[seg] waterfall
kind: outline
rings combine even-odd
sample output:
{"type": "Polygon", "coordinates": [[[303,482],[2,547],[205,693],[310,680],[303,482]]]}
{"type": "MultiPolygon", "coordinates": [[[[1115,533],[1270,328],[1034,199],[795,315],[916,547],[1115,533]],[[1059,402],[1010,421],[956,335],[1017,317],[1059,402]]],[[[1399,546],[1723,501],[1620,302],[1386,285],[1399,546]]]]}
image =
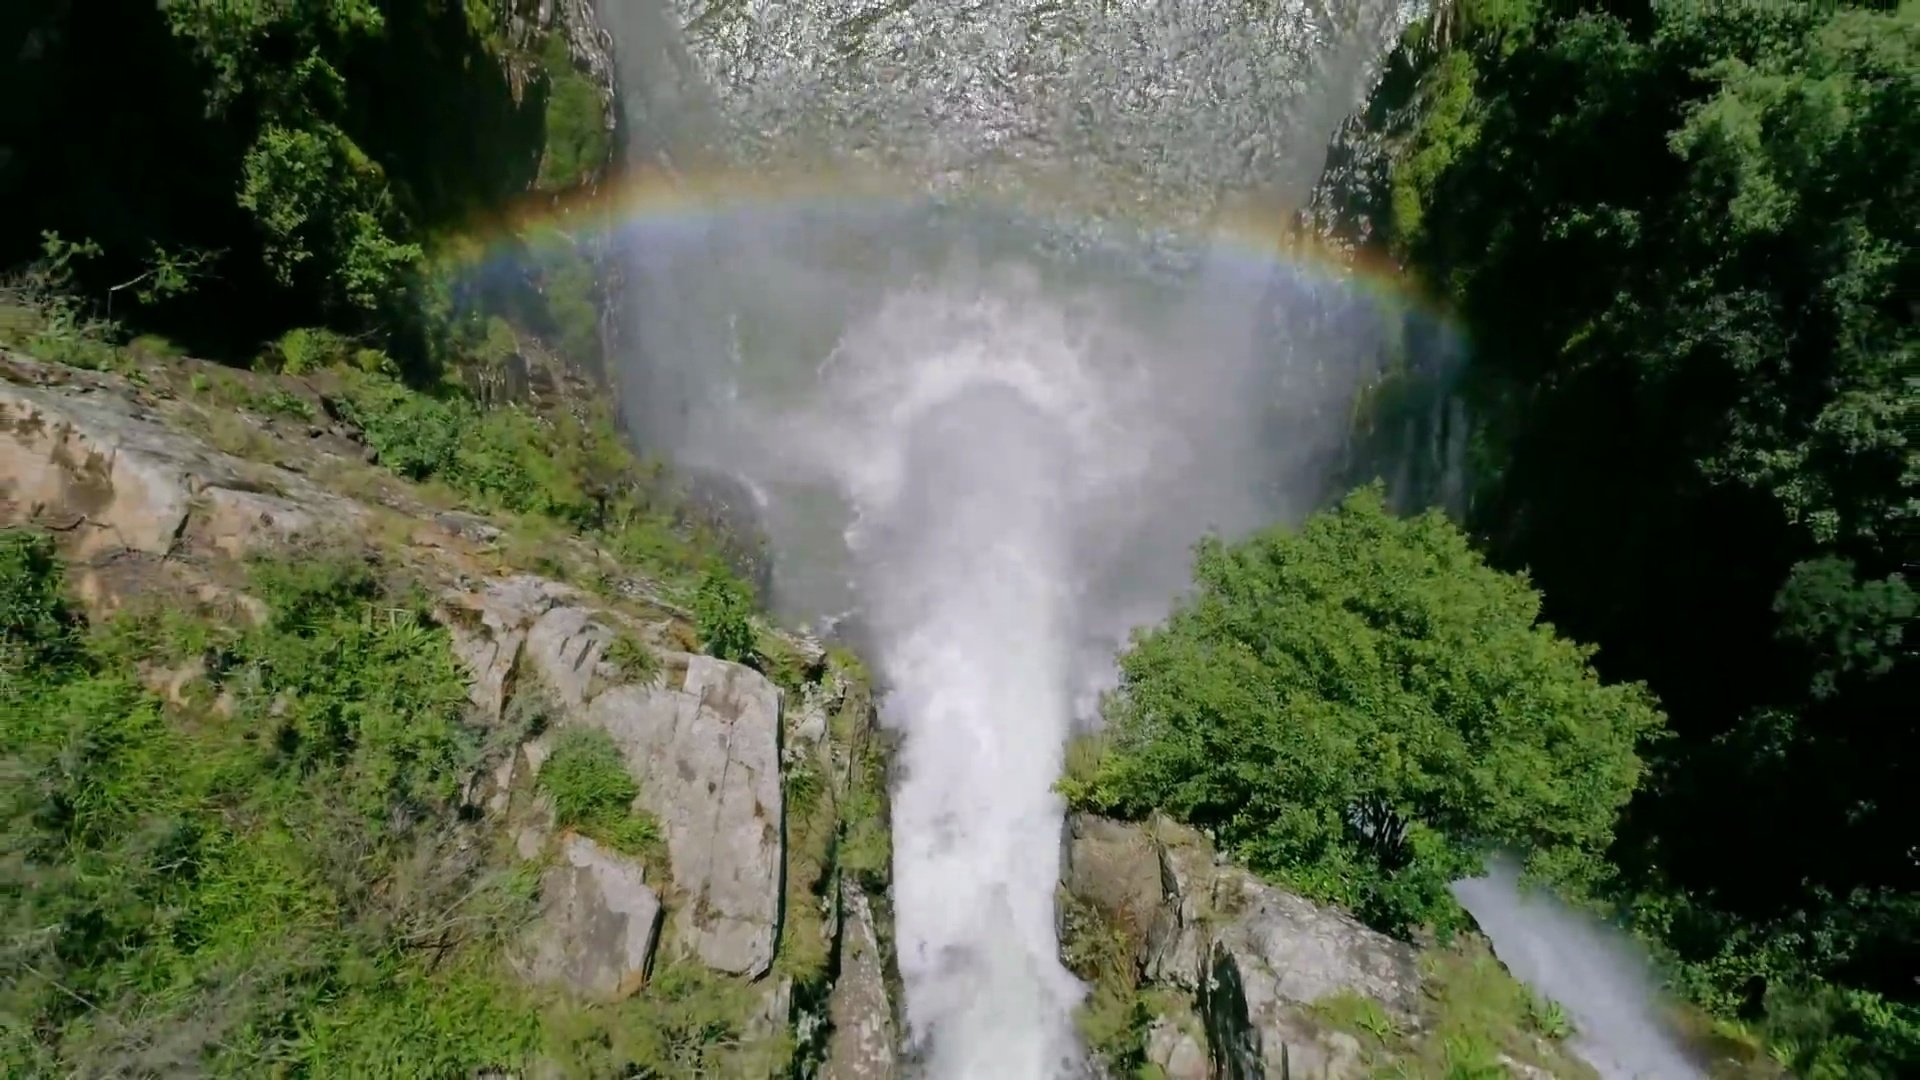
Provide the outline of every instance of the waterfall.
{"type": "Polygon", "coordinates": [[[802,619],[856,613],[886,691],[881,718],[901,735],[894,795],[896,931],[909,1034],[931,1077],[1065,1078],[1085,1071],[1071,1016],[1083,990],[1059,961],[1053,909],[1063,806],[1052,790],[1070,730],[1090,717],[1129,629],[1160,617],[1187,581],[1190,545],[1201,536],[1299,516],[1321,499],[1345,449],[1353,399],[1391,327],[1420,315],[1229,221],[1287,221],[1320,172],[1328,132],[1360,102],[1374,63],[1411,13],[1394,3],[1080,2],[745,0],[669,6],[650,0],[610,11],[634,163],[674,191],[634,198],[624,235],[628,271],[622,405],[640,438],[694,467],[739,477],[756,492],[773,546],[775,603],[802,619]]]}

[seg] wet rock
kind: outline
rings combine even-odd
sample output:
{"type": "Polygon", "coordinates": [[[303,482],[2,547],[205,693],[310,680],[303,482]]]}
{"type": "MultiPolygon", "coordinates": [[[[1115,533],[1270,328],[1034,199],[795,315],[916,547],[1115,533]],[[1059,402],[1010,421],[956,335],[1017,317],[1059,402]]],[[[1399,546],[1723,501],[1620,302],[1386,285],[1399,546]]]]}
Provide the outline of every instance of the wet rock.
{"type": "Polygon", "coordinates": [[[644,867],[581,836],[569,834],[562,840],[560,862],[541,877],[542,911],[531,929],[518,963],[523,975],[533,982],[564,987],[584,996],[612,1000],[631,995],[644,984],[658,937],[662,910],[658,896],[646,882],[644,867]]]}

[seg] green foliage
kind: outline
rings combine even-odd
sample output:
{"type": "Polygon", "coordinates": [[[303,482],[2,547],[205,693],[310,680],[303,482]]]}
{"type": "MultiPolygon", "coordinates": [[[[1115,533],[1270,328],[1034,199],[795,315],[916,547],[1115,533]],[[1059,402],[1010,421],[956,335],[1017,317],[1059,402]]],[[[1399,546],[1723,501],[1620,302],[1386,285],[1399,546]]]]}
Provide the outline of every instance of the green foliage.
{"type": "Polygon", "coordinates": [[[104,302],[110,316],[180,338],[198,355],[238,359],[291,326],[316,325],[373,336],[417,373],[440,359],[432,345],[442,331],[420,279],[429,245],[531,188],[540,167],[548,93],[525,93],[527,77],[544,87],[538,56],[510,55],[505,0],[315,0],[311,2],[180,0],[116,10],[112,18],[53,0],[22,0],[8,20],[20,39],[38,42],[0,77],[0,91],[19,104],[9,140],[18,152],[10,189],[37,212],[0,224],[0,265],[11,268],[32,258],[33,230],[51,228],[98,242],[80,277],[80,294],[104,302]],[[73,126],[74,109],[97,117],[92,124],[73,126]]]}
{"type": "MultiPolygon", "coordinates": [[[[1612,854],[1641,929],[1669,947],[1679,983],[1705,1004],[1795,1042],[1792,1060],[1818,1060],[1826,1028],[1766,1020],[1789,998],[1873,997],[1895,1012],[1919,1007],[1920,909],[1911,872],[1916,693],[1910,537],[1920,498],[1913,373],[1920,350],[1910,301],[1920,268],[1920,202],[1905,196],[1920,168],[1920,5],[1655,4],[1650,8],[1555,0],[1527,5],[1457,4],[1395,60],[1395,93],[1414,113],[1393,165],[1390,236],[1413,270],[1452,301],[1476,346],[1468,381],[1481,473],[1472,506],[1498,564],[1529,569],[1557,626],[1597,645],[1604,675],[1646,682],[1666,706],[1674,728],[1612,854]]],[[[1892,1075],[1920,1068],[1891,1033],[1845,1044],[1853,1075],[1892,1075]]]]}
{"type": "Polygon", "coordinates": [[[701,648],[711,655],[736,662],[747,662],[755,658],[756,634],[752,625],[753,602],[746,585],[723,569],[713,569],[704,574],[694,598],[694,620],[701,648]]]}
{"type": "Polygon", "coordinates": [[[1318,1017],[1337,1028],[1359,1035],[1369,1036],[1378,1044],[1392,1044],[1399,1036],[1398,1026],[1378,1001],[1353,991],[1342,991],[1313,1002],[1312,1009],[1318,1017]]]}
{"type": "Polygon", "coordinates": [[[279,338],[274,347],[280,372],[290,375],[303,375],[348,362],[356,351],[351,340],[336,332],[321,328],[302,328],[291,329],[279,338]]]}
{"type": "Polygon", "coordinates": [[[548,87],[545,115],[546,143],[540,166],[539,183],[545,189],[560,190],[579,186],[611,161],[612,143],[606,128],[600,92],[592,82],[574,69],[563,34],[549,34],[543,55],[548,87]]]}
{"type": "Polygon", "coordinates": [[[337,129],[299,130],[268,126],[244,159],[240,205],[254,214],[268,238],[262,253],[267,268],[279,285],[322,293],[324,306],[340,305],[370,313],[377,311],[383,300],[403,291],[405,275],[424,255],[419,244],[395,239],[404,230],[380,170],[337,129]]]}
{"type": "Polygon", "coordinates": [[[670,578],[693,574],[711,561],[701,536],[675,519],[673,494],[666,490],[658,469],[634,458],[610,423],[597,417],[585,422],[563,411],[543,416],[515,405],[483,410],[471,398],[450,389],[437,396],[414,390],[387,376],[342,372],[347,390],[336,403],[343,416],[360,427],[381,465],[410,480],[438,480],[484,509],[533,515],[590,536],[621,560],[670,578]]]}
{"type": "Polygon", "coordinates": [[[72,647],[72,621],[64,600],[62,571],[49,538],[43,534],[15,529],[0,531],[0,670],[23,673],[37,667],[54,666],[63,662],[72,647]]]}
{"type": "Polygon", "coordinates": [[[1141,635],[1121,661],[1123,687],[1109,705],[1112,745],[1082,801],[1136,815],[1157,807],[1211,831],[1247,865],[1354,908],[1375,925],[1402,932],[1427,921],[1451,926],[1458,917],[1446,885],[1476,867],[1484,844],[1509,844],[1529,852],[1532,869],[1556,881],[1592,881],[1618,812],[1641,774],[1635,746],[1658,731],[1661,716],[1639,687],[1603,685],[1587,664],[1590,652],[1560,638],[1537,620],[1540,599],[1523,579],[1487,568],[1460,532],[1436,514],[1401,520],[1387,513],[1378,490],[1361,490],[1295,532],[1272,531],[1237,545],[1203,542],[1196,566],[1197,592],[1162,628],[1141,635]]]}
{"type": "Polygon", "coordinates": [[[1558,1040],[1568,1038],[1574,1030],[1570,1020],[1558,1002],[1536,996],[1528,1002],[1528,1018],[1534,1030],[1546,1038],[1558,1040]]]}
{"type": "Polygon", "coordinates": [[[1089,985],[1089,992],[1075,1013],[1076,1025],[1089,1052],[1114,1076],[1133,1076],[1146,1065],[1145,1031],[1153,1017],[1142,994],[1134,957],[1139,944],[1130,933],[1106,920],[1094,906],[1063,892],[1059,899],[1061,911],[1061,957],[1068,970],[1089,985]]]}
{"type": "Polygon", "coordinates": [[[711,1077],[783,1075],[790,1050],[780,1037],[756,1037],[749,1033],[749,1024],[761,1007],[760,989],[713,973],[695,964],[668,964],[657,970],[642,994],[600,1010],[560,1010],[547,1025],[546,1053],[571,1077],[711,1077]]]}
{"type": "Polygon", "coordinates": [[[538,784],[552,799],[557,822],[564,828],[572,828],[619,851],[639,855],[654,852],[661,837],[656,822],[632,806],[640,792],[616,743],[600,728],[576,728],[561,731],[539,773],[538,784]]]}
{"type": "Polygon", "coordinates": [[[258,397],[254,403],[262,411],[295,419],[306,420],[312,419],[314,415],[311,404],[304,398],[282,389],[274,389],[258,397]]]}
{"type": "Polygon", "coordinates": [[[43,542],[9,533],[0,549],[0,610],[9,611],[8,640],[41,658],[27,667],[0,666],[0,770],[11,779],[0,793],[0,941],[9,977],[0,988],[0,1011],[19,1021],[0,1030],[0,1061],[11,1074],[162,1074],[441,1075],[522,1066],[538,1032],[534,1013],[492,969],[492,957],[532,901],[528,880],[463,858],[450,797],[478,763],[479,737],[462,723],[466,695],[442,632],[427,626],[359,560],[328,556],[256,567],[255,588],[271,613],[262,626],[235,626],[162,603],[77,639],[78,618],[58,606],[59,568],[43,542]],[[139,686],[137,664],[196,658],[223,702],[168,711],[139,686]]]}
{"type": "Polygon", "coordinates": [[[837,862],[841,869],[868,890],[877,892],[887,887],[892,865],[892,842],[888,815],[886,763],[882,749],[868,739],[860,742],[854,749],[848,789],[841,807],[841,834],[838,845],[837,862]]]}
{"type": "Polygon", "coordinates": [[[643,642],[629,633],[621,632],[607,646],[604,659],[616,668],[627,681],[643,684],[651,683],[661,672],[661,663],[657,654],[643,642]]]}

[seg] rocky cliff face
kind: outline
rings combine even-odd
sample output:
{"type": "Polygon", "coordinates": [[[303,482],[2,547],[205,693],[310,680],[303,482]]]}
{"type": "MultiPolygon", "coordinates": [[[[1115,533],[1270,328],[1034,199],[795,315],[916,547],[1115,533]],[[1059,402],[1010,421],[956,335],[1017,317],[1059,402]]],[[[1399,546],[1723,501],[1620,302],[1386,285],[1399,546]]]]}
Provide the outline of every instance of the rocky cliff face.
{"type": "Polygon", "coordinates": [[[1522,1005],[1519,988],[1476,942],[1426,957],[1415,946],[1373,931],[1342,912],[1310,902],[1223,860],[1199,833],[1160,817],[1136,824],[1077,814],[1068,821],[1063,879],[1063,944],[1069,963],[1095,984],[1090,1001],[1109,1015],[1087,1024],[1097,1032],[1117,1013],[1144,1014],[1144,1029],[1094,1042],[1114,1071],[1150,1069],[1171,1080],[1269,1080],[1364,1077],[1395,1066],[1426,1076],[1425,1066],[1464,1065],[1469,1040],[1490,1072],[1472,1075],[1589,1076],[1592,1072],[1543,1039],[1519,1030],[1470,1030],[1462,1012],[1463,963],[1475,979],[1470,988],[1505,1009],[1522,1005]],[[1105,948],[1105,961],[1087,962],[1105,948]]]}
{"type": "MultiPolygon", "coordinates": [[[[290,420],[196,402],[182,385],[198,370],[187,364],[138,379],[54,367],[0,352],[0,526],[36,526],[58,536],[79,593],[97,613],[150,594],[232,598],[246,611],[244,557],[293,557],[315,545],[368,544],[438,598],[434,607],[467,674],[472,716],[487,731],[518,731],[507,718],[536,710],[543,721],[465,789],[479,843],[494,837],[539,874],[539,915],[510,955],[522,979],[594,1003],[640,995],[661,965],[693,965],[740,988],[758,1032],[793,1039],[793,1071],[862,1079],[892,1076],[896,1013],[884,951],[884,906],[869,903],[873,879],[844,876],[833,844],[848,828],[852,758],[878,753],[870,700],[858,673],[805,638],[784,638],[797,663],[779,686],[762,671],[686,650],[692,636],[683,611],[653,583],[629,575],[581,540],[555,540],[546,556],[561,565],[599,565],[600,592],[502,566],[502,527],[474,514],[436,510],[408,485],[370,470],[351,424],[290,420]],[[560,825],[538,778],[558,739],[576,728],[605,732],[639,789],[632,808],[659,825],[659,857],[631,855],[560,825]],[[649,671],[623,665],[613,645],[627,637],[659,660],[649,671]]],[[[234,373],[317,399],[310,416],[328,416],[326,394],[306,382],[234,373]]]]}

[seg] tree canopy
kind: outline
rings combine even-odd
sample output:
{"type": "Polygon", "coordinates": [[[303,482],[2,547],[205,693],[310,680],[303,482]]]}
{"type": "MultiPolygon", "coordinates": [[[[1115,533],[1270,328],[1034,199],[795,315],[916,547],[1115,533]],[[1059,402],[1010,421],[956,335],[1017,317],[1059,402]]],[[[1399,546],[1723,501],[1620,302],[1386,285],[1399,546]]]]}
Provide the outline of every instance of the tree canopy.
{"type": "Polygon", "coordinates": [[[431,361],[445,313],[431,259],[437,245],[498,215],[503,204],[537,187],[582,184],[611,157],[599,90],[571,67],[566,48],[512,15],[509,0],[171,0],[21,1],[0,15],[0,87],[10,104],[0,123],[0,196],[34,211],[0,221],[0,268],[11,269],[40,257],[47,235],[90,246],[72,266],[82,295],[111,299],[110,317],[141,330],[159,331],[205,355],[249,360],[260,344],[293,327],[322,325],[377,342],[407,360],[431,361]],[[158,281],[170,287],[129,290],[122,283],[158,281]]]}
{"type": "Polygon", "coordinates": [[[1475,421],[1471,523],[1498,565],[1526,569],[1544,593],[1548,618],[1598,648],[1603,675],[1647,682],[1668,711],[1675,737],[1661,745],[1611,854],[1623,872],[1621,901],[1682,960],[1681,978],[1713,1006],[1750,1015],[1818,1014],[1780,1028],[1796,1068],[1894,1076],[1919,1062],[1920,872],[1912,847],[1920,808],[1920,680],[1911,631],[1920,459],[1914,441],[1920,372],[1920,5],[1635,4],[1574,0],[1462,0],[1408,36],[1376,100],[1372,120],[1396,145],[1380,223],[1396,255],[1460,313],[1475,344],[1464,387],[1475,421]],[[1829,980],[1880,1003],[1804,1010],[1786,1003],[1829,980]]]}
{"type": "Polygon", "coordinates": [[[1162,627],[1143,633],[1121,660],[1122,684],[1109,709],[1112,744],[1097,773],[1072,790],[1085,801],[1134,813],[1156,806],[1209,830],[1249,865],[1354,908],[1380,926],[1404,932],[1421,922],[1452,923],[1449,882],[1478,870],[1481,854],[1494,845],[1524,850],[1535,870],[1557,880],[1587,883],[1598,876],[1617,813],[1642,773],[1636,747],[1659,731],[1662,716],[1642,687],[1603,684],[1589,665],[1590,653],[1538,621],[1540,597],[1523,578],[1488,567],[1459,530],[1438,513],[1396,519],[1377,488],[1360,490],[1295,531],[1276,529],[1236,544],[1207,540],[1198,550],[1195,593],[1162,627]]]}

